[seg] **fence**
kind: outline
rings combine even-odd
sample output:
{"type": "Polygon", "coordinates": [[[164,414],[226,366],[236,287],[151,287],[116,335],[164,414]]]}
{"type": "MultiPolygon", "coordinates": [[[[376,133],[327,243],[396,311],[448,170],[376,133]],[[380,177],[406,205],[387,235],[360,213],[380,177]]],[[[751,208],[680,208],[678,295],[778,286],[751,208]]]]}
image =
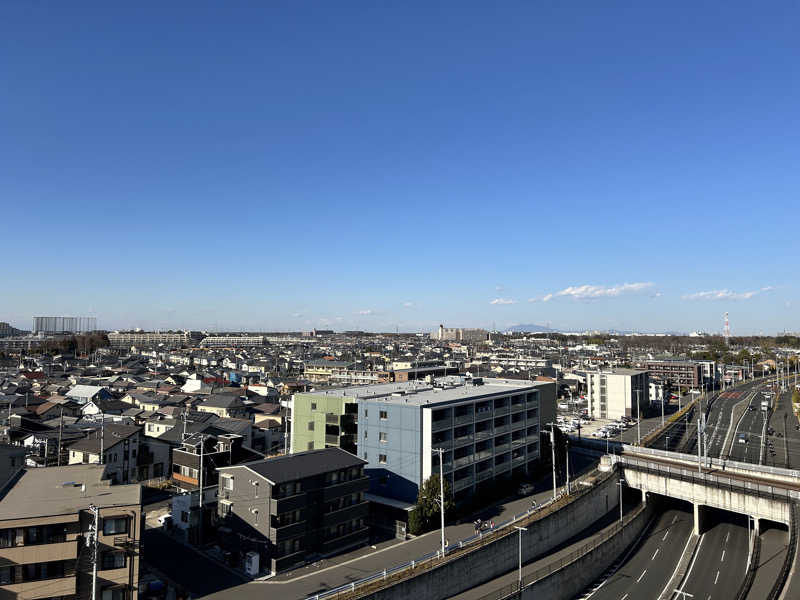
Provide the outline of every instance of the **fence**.
{"type": "MultiPolygon", "coordinates": [[[[496,525],[494,529],[465,538],[446,547],[444,560],[452,560],[468,552],[474,551],[516,531],[512,526],[524,519],[524,525],[543,518],[590,492],[598,481],[607,479],[612,474],[593,471],[574,479],[574,485],[592,481],[592,485],[576,485],[574,492],[570,496],[561,495],[525,512],[513,515],[510,519],[496,525]]],[[[409,577],[416,576],[442,564],[441,550],[426,554],[408,562],[385,569],[358,580],[308,597],[307,600],[340,600],[358,598],[409,577]]]]}

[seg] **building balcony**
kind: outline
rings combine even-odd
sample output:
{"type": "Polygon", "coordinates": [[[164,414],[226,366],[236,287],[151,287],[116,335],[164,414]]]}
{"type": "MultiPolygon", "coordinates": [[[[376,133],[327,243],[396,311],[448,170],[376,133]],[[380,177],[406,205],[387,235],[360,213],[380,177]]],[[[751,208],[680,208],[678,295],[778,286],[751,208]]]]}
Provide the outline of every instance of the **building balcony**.
{"type": "Polygon", "coordinates": [[[539,400],[537,399],[535,400],[530,400],[526,401],[526,408],[531,409],[538,409],[539,405],[539,400]]]}
{"type": "Polygon", "coordinates": [[[475,478],[476,482],[484,481],[485,480],[491,478],[493,474],[493,470],[491,469],[486,469],[475,474],[475,478]]]}
{"type": "Polygon", "coordinates": [[[495,455],[505,452],[509,451],[511,447],[510,443],[506,442],[508,443],[499,444],[494,447],[495,455]]]}
{"type": "Polygon", "coordinates": [[[511,469],[511,461],[505,461],[505,462],[495,465],[494,470],[495,475],[508,471],[511,469]]]}
{"type": "Polygon", "coordinates": [[[524,454],[513,458],[511,462],[513,466],[518,466],[523,464],[526,462],[526,458],[524,454]]]}
{"type": "Polygon", "coordinates": [[[524,402],[520,403],[511,405],[511,412],[513,413],[517,413],[521,411],[525,410],[526,407],[524,402]]]}
{"type": "Polygon", "coordinates": [[[491,448],[490,448],[475,452],[474,457],[476,461],[479,461],[493,456],[493,452],[491,448]]]}
{"type": "Polygon", "coordinates": [[[459,468],[474,463],[474,455],[469,455],[453,460],[453,464],[455,468],[459,468]]]}
{"type": "Polygon", "coordinates": [[[472,413],[464,415],[456,416],[454,420],[454,424],[457,425],[468,424],[474,422],[474,415],[472,413]]]}
{"type": "Polygon", "coordinates": [[[336,435],[326,434],[325,437],[325,443],[338,446],[339,444],[340,436],[336,435]]]}
{"type": "Polygon", "coordinates": [[[483,440],[488,439],[494,437],[494,432],[490,429],[487,430],[477,431],[474,434],[475,440],[483,440]]]}
{"type": "Polygon", "coordinates": [[[475,439],[473,434],[467,434],[469,435],[458,437],[453,440],[453,447],[460,447],[474,443],[475,439]]]}
{"type": "Polygon", "coordinates": [[[452,428],[452,419],[444,419],[432,421],[431,430],[434,432],[440,431],[452,428]]]}
{"type": "Polygon", "coordinates": [[[526,425],[525,419],[520,419],[511,423],[511,429],[513,430],[517,430],[525,427],[526,425]]]}
{"type": "Polygon", "coordinates": [[[474,483],[474,479],[471,475],[470,477],[466,477],[461,479],[454,482],[453,487],[453,491],[459,491],[463,489],[471,487],[474,483]]]}
{"type": "Polygon", "coordinates": [[[306,520],[277,527],[270,527],[269,538],[275,543],[295,537],[303,533],[306,529],[306,520]]]}
{"type": "Polygon", "coordinates": [[[337,425],[341,424],[340,423],[340,416],[335,414],[329,413],[326,416],[325,420],[326,424],[337,425]]]}
{"type": "Polygon", "coordinates": [[[511,430],[511,426],[508,424],[505,425],[495,426],[494,430],[494,434],[496,435],[508,432],[511,430]]]}
{"type": "Polygon", "coordinates": [[[503,406],[505,407],[498,407],[494,409],[494,416],[500,416],[504,415],[509,414],[510,410],[511,409],[507,406],[503,406]]]}
{"type": "Polygon", "coordinates": [[[477,421],[483,421],[491,418],[495,415],[492,410],[486,410],[482,411],[476,411],[474,419],[477,421]]]}
{"type": "Polygon", "coordinates": [[[270,508],[270,513],[276,515],[299,509],[305,508],[308,500],[305,493],[301,493],[279,498],[270,498],[269,502],[270,508]]]}
{"type": "Polygon", "coordinates": [[[359,478],[328,485],[322,490],[322,498],[324,502],[336,498],[367,490],[369,486],[369,477],[365,475],[359,478]]]}
{"type": "Polygon", "coordinates": [[[76,542],[73,538],[72,540],[55,543],[20,546],[0,549],[0,561],[6,565],[13,564],[25,564],[33,562],[38,562],[75,559],[77,558],[77,546],[76,542]]]}
{"type": "Polygon", "coordinates": [[[322,526],[325,527],[335,525],[344,522],[359,518],[367,518],[369,510],[369,505],[368,501],[364,501],[326,513],[322,516],[322,526]]]}
{"type": "Polygon", "coordinates": [[[432,448],[452,449],[453,445],[453,440],[444,440],[440,441],[431,441],[432,448]]]}

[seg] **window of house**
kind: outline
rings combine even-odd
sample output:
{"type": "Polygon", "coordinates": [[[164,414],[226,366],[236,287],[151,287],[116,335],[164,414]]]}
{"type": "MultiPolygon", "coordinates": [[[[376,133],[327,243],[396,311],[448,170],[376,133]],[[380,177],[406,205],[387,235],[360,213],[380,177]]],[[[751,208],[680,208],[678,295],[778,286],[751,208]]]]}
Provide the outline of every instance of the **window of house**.
{"type": "Polygon", "coordinates": [[[230,515],[231,511],[231,506],[230,502],[223,500],[219,502],[219,514],[224,517],[230,515]]]}
{"type": "Polygon", "coordinates": [[[389,418],[388,417],[387,411],[383,410],[382,409],[379,413],[379,417],[381,420],[385,420],[389,418]]]}
{"type": "Polygon", "coordinates": [[[189,521],[189,515],[188,511],[181,511],[181,522],[186,523],[190,522],[189,521]]]}
{"type": "Polygon", "coordinates": [[[387,462],[387,456],[384,454],[379,454],[379,463],[382,464],[386,464],[387,462]]]}
{"type": "Polygon", "coordinates": [[[315,427],[314,426],[314,422],[312,421],[308,423],[308,430],[310,431],[314,431],[315,427]]]}
{"type": "Polygon", "coordinates": [[[229,490],[233,490],[234,488],[233,483],[233,477],[231,476],[224,476],[223,478],[224,486],[223,484],[224,489],[229,490]]]}
{"type": "Polygon", "coordinates": [[[123,534],[128,532],[128,525],[129,519],[126,517],[103,518],[103,534],[108,535],[123,534]]]}
{"type": "Polygon", "coordinates": [[[385,432],[380,432],[379,435],[379,441],[382,442],[387,442],[387,433],[385,432]]]}
{"type": "Polygon", "coordinates": [[[126,557],[124,552],[105,552],[102,556],[102,564],[101,568],[104,570],[109,569],[113,569],[124,568],[126,565],[126,557]]]}
{"type": "Polygon", "coordinates": [[[5,567],[0,567],[0,585],[6,585],[12,583],[13,567],[7,566],[3,566],[5,567]]]}
{"type": "Polygon", "coordinates": [[[366,428],[364,431],[364,439],[367,439],[368,438],[368,434],[366,428]]]}
{"type": "Polygon", "coordinates": [[[16,546],[16,529],[6,529],[0,530],[0,548],[8,548],[16,546]]]}
{"type": "Polygon", "coordinates": [[[365,408],[364,411],[364,416],[365,418],[368,417],[368,409],[365,408]]]}
{"type": "Polygon", "coordinates": [[[125,600],[126,596],[124,587],[116,587],[114,588],[107,588],[102,590],[101,600],[125,600]]]}
{"type": "Polygon", "coordinates": [[[307,447],[308,450],[313,450],[314,448],[314,442],[312,441],[310,442],[308,442],[307,447]]]}
{"type": "Polygon", "coordinates": [[[317,404],[312,402],[311,405],[311,410],[316,410],[317,408],[317,404]]]}

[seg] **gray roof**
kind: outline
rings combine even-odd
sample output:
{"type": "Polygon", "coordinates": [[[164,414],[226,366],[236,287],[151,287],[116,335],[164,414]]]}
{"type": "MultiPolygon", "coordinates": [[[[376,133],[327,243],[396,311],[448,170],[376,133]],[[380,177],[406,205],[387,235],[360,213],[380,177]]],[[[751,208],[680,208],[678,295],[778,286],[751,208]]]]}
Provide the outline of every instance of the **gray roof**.
{"type": "Polygon", "coordinates": [[[286,482],[306,478],[336,470],[365,465],[367,462],[344,450],[334,447],[317,450],[313,450],[271,458],[261,461],[256,461],[236,466],[224,467],[217,470],[222,471],[244,467],[263,477],[275,485],[286,482]]]}
{"type": "MultiPolygon", "coordinates": [[[[105,424],[104,427],[103,437],[104,451],[106,451],[121,441],[134,435],[142,429],[140,427],[111,424],[105,424]]],[[[87,438],[80,440],[69,447],[72,450],[87,452],[96,454],[100,454],[101,434],[100,427],[94,433],[90,434],[87,438]]]]}
{"type": "Polygon", "coordinates": [[[15,483],[5,488],[0,498],[0,520],[75,514],[81,510],[86,510],[90,503],[102,507],[141,505],[141,487],[137,485],[110,485],[110,481],[101,479],[105,469],[104,465],[81,465],[57,467],[25,469],[15,483]],[[81,485],[86,485],[83,492],[81,485]]]}
{"type": "Polygon", "coordinates": [[[373,401],[422,406],[476,399],[482,397],[522,393],[553,384],[549,382],[490,378],[482,378],[483,385],[473,385],[470,380],[459,376],[449,376],[434,379],[436,386],[428,382],[414,381],[366,385],[332,389],[309,393],[309,395],[324,396],[339,396],[367,401],[373,401]]]}
{"type": "Polygon", "coordinates": [[[207,399],[199,406],[205,406],[217,408],[227,408],[243,406],[242,401],[238,396],[230,395],[214,394],[207,399]]]}

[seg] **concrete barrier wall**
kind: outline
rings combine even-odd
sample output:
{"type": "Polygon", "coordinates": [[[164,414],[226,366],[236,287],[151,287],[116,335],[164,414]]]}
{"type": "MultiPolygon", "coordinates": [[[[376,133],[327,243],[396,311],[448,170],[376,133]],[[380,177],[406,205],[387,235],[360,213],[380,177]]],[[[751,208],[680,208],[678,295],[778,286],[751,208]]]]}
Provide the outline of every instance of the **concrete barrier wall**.
{"type": "Polygon", "coordinates": [[[653,515],[653,507],[651,503],[638,514],[625,528],[590,552],[556,572],[524,588],[522,596],[522,600],[540,600],[544,598],[551,600],[567,600],[576,596],[605,572],[624,551],[632,543],[641,535],[653,515]]]}
{"type": "MultiPolygon", "coordinates": [[[[437,567],[363,597],[384,600],[405,600],[410,597],[419,600],[437,600],[444,599],[492,580],[514,569],[518,564],[518,532],[512,529],[504,536],[482,547],[454,558],[437,567]]],[[[527,562],[547,554],[555,547],[584,530],[600,517],[618,506],[617,476],[612,474],[582,496],[555,512],[526,526],[528,530],[523,532],[522,545],[523,561],[527,562]]]]}

